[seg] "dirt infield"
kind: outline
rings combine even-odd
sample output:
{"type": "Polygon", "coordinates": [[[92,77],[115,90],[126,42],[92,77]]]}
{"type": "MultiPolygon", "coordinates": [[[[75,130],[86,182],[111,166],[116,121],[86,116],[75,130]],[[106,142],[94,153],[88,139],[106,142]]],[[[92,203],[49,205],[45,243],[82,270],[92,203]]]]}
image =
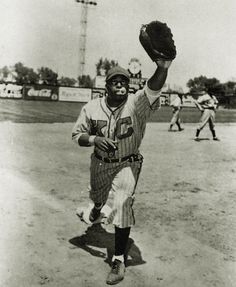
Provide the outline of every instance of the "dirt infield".
{"type": "MultiPolygon", "coordinates": [[[[193,142],[195,124],[186,124],[183,132],[167,133],[168,123],[149,123],[141,149],[144,159],[143,169],[137,189],[135,205],[136,224],[131,233],[129,257],[125,279],[117,286],[156,287],[234,287],[236,280],[236,192],[236,151],[235,146],[236,124],[217,124],[216,129],[221,142],[212,141],[208,129],[204,129],[201,134],[203,141],[193,142]]],[[[106,258],[112,255],[114,235],[112,227],[96,226],[89,229],[76,218],[75,211],[78,204],[87,203],[88,196],[87,191],[90,148],[81,148],[72,143],[71,138],[72,123],[36,124],[19,124],[8,122],[0,122],[0,154],[1,158],[0,173],[1,190],[0,195],[1,209],[0,260],[0,286],[9,287],[32,287],[36,286],[75,287],[106,286],[105,280],[109,267],[106,258]]]]}

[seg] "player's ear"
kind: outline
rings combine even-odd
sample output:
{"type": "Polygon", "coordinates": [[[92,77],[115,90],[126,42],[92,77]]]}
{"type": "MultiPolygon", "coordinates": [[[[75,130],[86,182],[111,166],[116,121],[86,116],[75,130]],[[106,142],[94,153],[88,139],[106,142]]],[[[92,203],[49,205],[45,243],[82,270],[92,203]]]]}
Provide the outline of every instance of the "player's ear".
{"type": "Polygon", "coordinates": [[[106,91],[108,92],[111,88],[109,84],[107,83],[106,82],[105,87],[106,91]]]}
{"type": "Polygon", "coordinates": [[[106,80],[105,84],[105,88],[108,89],[109,88],[109,84],[106,80]]]}

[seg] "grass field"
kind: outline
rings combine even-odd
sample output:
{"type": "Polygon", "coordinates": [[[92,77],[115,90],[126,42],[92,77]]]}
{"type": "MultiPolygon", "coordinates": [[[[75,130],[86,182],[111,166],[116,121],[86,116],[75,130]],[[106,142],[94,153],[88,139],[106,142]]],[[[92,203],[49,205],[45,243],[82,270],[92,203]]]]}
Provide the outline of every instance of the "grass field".
{"type": "MultiPolygon", "coordinates": [[[[0,99],[0,121],[9,121],[21,123],[30,123],[39,122],[43,123],[64,122],[75,122],[76,119],[84,103],[68,102],[58,102],[36,101],[19,100],[5,99],[0,99]]],[[[181,116],[183,123],[194,123],[198,122],[200,116],[200,112],[195,108],[184,108],[181,112],[181,116]]],[[[163,106],[159,111],[154,113],[151,118],[149,122],[169,122],[172,115],[172,111],[170,107],[163,106]]],[[[236,122],[236,110],[218,109],[216,116],[216,122],[224,123],[229,122],[236,122]]]]}

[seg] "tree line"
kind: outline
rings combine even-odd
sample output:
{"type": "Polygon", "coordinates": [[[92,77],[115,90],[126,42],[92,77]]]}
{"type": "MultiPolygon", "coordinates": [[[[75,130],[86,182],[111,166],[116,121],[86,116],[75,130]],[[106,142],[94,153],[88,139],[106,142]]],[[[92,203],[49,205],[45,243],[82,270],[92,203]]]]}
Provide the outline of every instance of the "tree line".
{"type": "MultiPolygon", "coordinates": [[[[5,83],[9,77],[10,74],[12,79],[16,84],[22,85],[27,84],[38,84],[68,86],[76,86],[88,88],[93,88],[95,83],[95,79],[92,79],[90,75],[83,75],[78,77],[77,79],[69,77],[63,76],[59,78],[57,73],[48,67],[42,67],[36,70],[36,71],[32,68],[25,66],[23,63],[19,62],[11,67],[5,66],[0,69],[0,82],[5,83]]],[[[210,93],[214,94],[219,97],[236,96],[236,81],[229,81],[225,83],[220,83],[219,79],[213,78],[208,78],[205,76],[201,75],[189,80],[186,85],[189,89],[189,93],[193,94],[202,89],[206,90],[210,93]]],[[[100,58],[96,65],[96,74],[99,76],[105,76],[110,68],[118,65],[118,61],[100,58]]]]}
{"type": "Polygon", "coordinates": [[[236,81],[228,81],[225,83],[220,83],[219,79],[213,78],[208,78],[205,76],[201,76],[190,79],[187,83],[187,87],[189,88],[189,92],[193,94],[203,89],[207,91],[208,93],[220,96],[236,96],[236,81]]]}
{"type": "MultiPolygon", "coordinates": [[[[59,77],[57,73],[48,67],[39,67],[36,71],[32,68],[27,66],[20,62],[19,62],[14,65],[10,67],[6,66],[0,68],[0,82],[3,83],[10,81],[14,82],[14,83],[19,85],[30,84],[41,84],[57,86],[57,85],[64,86],[76,86],[90,88],[94,87],[94,79],[92,79],[90,75],[86,75],[78,76],[77,79],[70,77],[65,76],[59,77]]],[[[96,66],[96,71],[97,75],[106,75],[108,70],[112,67],[118,65],[117,61],[100,58],[96,66]]]]}

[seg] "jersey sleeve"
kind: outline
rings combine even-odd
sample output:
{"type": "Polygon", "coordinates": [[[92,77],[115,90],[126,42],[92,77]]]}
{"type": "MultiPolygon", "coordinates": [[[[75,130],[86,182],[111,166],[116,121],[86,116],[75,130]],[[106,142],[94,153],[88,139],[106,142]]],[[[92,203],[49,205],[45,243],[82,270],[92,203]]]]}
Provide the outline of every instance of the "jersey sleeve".
{"type": "Polygon", "coordinates": [[[154,110],[154,109],[158,109],[160,106],[160,98],[161,90],[155,91],[150,89],[147,85],[146,83],[144,90],[145,93],[150,105],[150,108],[154,110]]]}
{"type": "Polygon", "coordinates": [[[133,102],[135,110],[140,119],[145,120],[150,116],[151,112],[160,108],[160,91],[154,91],[147,87],[147,84],[142,90],[138,90],[133,96],[133,102]]]}
{"type": "Polygon", "coordinates": [[[77,144],[79,139],[82,134],[91,134],[91,122],[88,115],[87,109],[87,105],[85,105],[81,110],[80,115],[79,115],[77,120],[72,130],[72,140],[76,142],[77,144]]]}

